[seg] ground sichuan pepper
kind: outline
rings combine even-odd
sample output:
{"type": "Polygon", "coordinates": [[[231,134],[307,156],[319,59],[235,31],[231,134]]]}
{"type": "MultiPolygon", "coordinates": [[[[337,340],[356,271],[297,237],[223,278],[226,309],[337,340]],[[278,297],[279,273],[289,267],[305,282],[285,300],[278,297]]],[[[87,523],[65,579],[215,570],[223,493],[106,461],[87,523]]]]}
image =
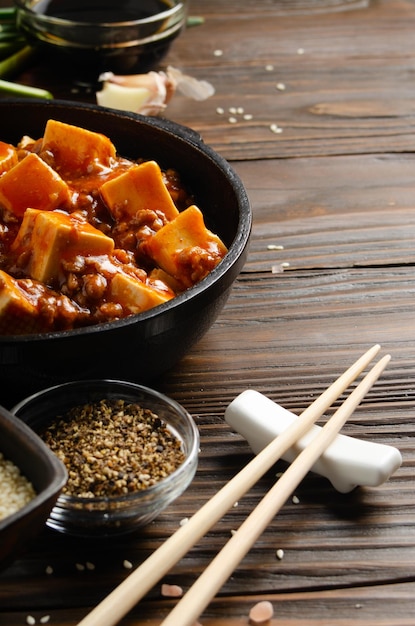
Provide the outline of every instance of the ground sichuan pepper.
{"type": "Polygon", "coordinates": [[[123,400],[103,400],[73,408],[64,416],[58,417],[41,435],[44,440],[65,465],[68,471],[68,480],[63,492],[67,495],[84,497],[122,496],[148,488],[172,473],[184,460],[184,453],[179,439],[171,432],[160,418],[149,410],[123,400]]]}

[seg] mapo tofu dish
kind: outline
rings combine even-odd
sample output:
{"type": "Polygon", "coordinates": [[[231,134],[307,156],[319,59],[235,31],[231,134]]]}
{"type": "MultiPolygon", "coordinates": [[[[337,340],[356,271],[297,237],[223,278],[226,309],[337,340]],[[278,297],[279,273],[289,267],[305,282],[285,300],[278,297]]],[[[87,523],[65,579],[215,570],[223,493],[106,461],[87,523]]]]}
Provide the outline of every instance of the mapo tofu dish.
{"type": "Polygon", "coordinates": [[[228,250],[220,238],[206,227],[202,212],[180,181],[179,173],[174,170],[162,170],[157,161],[131,160],[119,155],[110,139],[104,135],[51,119],[46,124],[43,137],[35,139],[24,135],[17,146],[0,141],[0,335],[23,334],[70,329],[120,319],[149,309],[167,301],[201,280],[221,261],[228,250]]]}

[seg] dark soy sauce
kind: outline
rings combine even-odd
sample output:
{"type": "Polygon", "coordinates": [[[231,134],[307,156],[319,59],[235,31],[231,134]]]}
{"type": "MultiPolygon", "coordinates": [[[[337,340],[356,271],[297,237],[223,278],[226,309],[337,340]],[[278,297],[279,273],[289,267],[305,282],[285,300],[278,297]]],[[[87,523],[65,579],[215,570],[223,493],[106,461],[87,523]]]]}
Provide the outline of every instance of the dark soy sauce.
{"type": "Polygon", "coordinates": [[[42,0],[32,7],[35,12],[49,16],[78,22],[91,23],[105,22],[110,23],[139,20],[153,16],[171,9],[175,4],[165,0],[119,0],[116,2],[113,0],[89,0],[86,4],[85,0],[79,0],[74,2],[73,0],[42,0]]]}

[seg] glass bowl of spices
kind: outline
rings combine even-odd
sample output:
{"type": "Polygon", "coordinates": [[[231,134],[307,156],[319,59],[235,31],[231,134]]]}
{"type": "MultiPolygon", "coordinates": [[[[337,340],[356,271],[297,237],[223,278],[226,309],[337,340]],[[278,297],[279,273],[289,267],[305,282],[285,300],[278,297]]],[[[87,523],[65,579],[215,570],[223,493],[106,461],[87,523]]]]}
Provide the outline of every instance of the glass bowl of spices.
{"type": "Polygon", "coordinates": [[[181,405],[160,393],[145,386],[119,380],[85,380],[66,383],[43,390],[27,398],[14,407],[12,412],[34,430],[67,468],[68,480],[46,522],[49,527],[61,532],[77,536],[107,536],[131,532],[153,520],[188,487],[196,472],[199,446],[199,433],[193,419],[181,405]]]}

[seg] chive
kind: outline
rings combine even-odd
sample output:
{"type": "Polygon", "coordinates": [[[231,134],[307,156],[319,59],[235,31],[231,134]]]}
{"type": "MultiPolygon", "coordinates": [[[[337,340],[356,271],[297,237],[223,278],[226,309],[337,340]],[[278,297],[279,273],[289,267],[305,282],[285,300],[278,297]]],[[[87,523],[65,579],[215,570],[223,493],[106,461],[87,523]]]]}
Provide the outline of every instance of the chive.
{"type": "Polygon", "coordinates": [[[0,40],[0,62],[11,56],[13,54],[20,50],[23,46],[21,43],[17,42],[13,43],[9,42],[4,42],[0,40]]]}
{"type": "Polygon", "coordinates": [[[0,21],[7,21],[12,22],[15,20],[16,16],[16,9],[13,7],[3,7],[5,8],[0,8],[0,21]]]}
{"type": "Polygon", "coordinates": [[[186,21],[186,23],[187,27],[191,27],[203,24],[204,22],[204,18],[200,16],[189,16],[186,21]]]}
{"type": "Polygon", "coordinates": [[[3,78],[8,77],[21,71],[23,67],[25,67],[26,63],[30,60],[34,53],[34,49],[29,46],[25,46],[2,61],[0,63],[0,77],[3,78]]]}
{"type": "Polygon", "coordinates": [[[24,97],[46,99],[53,99],[53,95],[48,91],[40,88],[27,86],[3,80],[0,79],[0,92],[11,95],[15,96],[24,97]]]}

